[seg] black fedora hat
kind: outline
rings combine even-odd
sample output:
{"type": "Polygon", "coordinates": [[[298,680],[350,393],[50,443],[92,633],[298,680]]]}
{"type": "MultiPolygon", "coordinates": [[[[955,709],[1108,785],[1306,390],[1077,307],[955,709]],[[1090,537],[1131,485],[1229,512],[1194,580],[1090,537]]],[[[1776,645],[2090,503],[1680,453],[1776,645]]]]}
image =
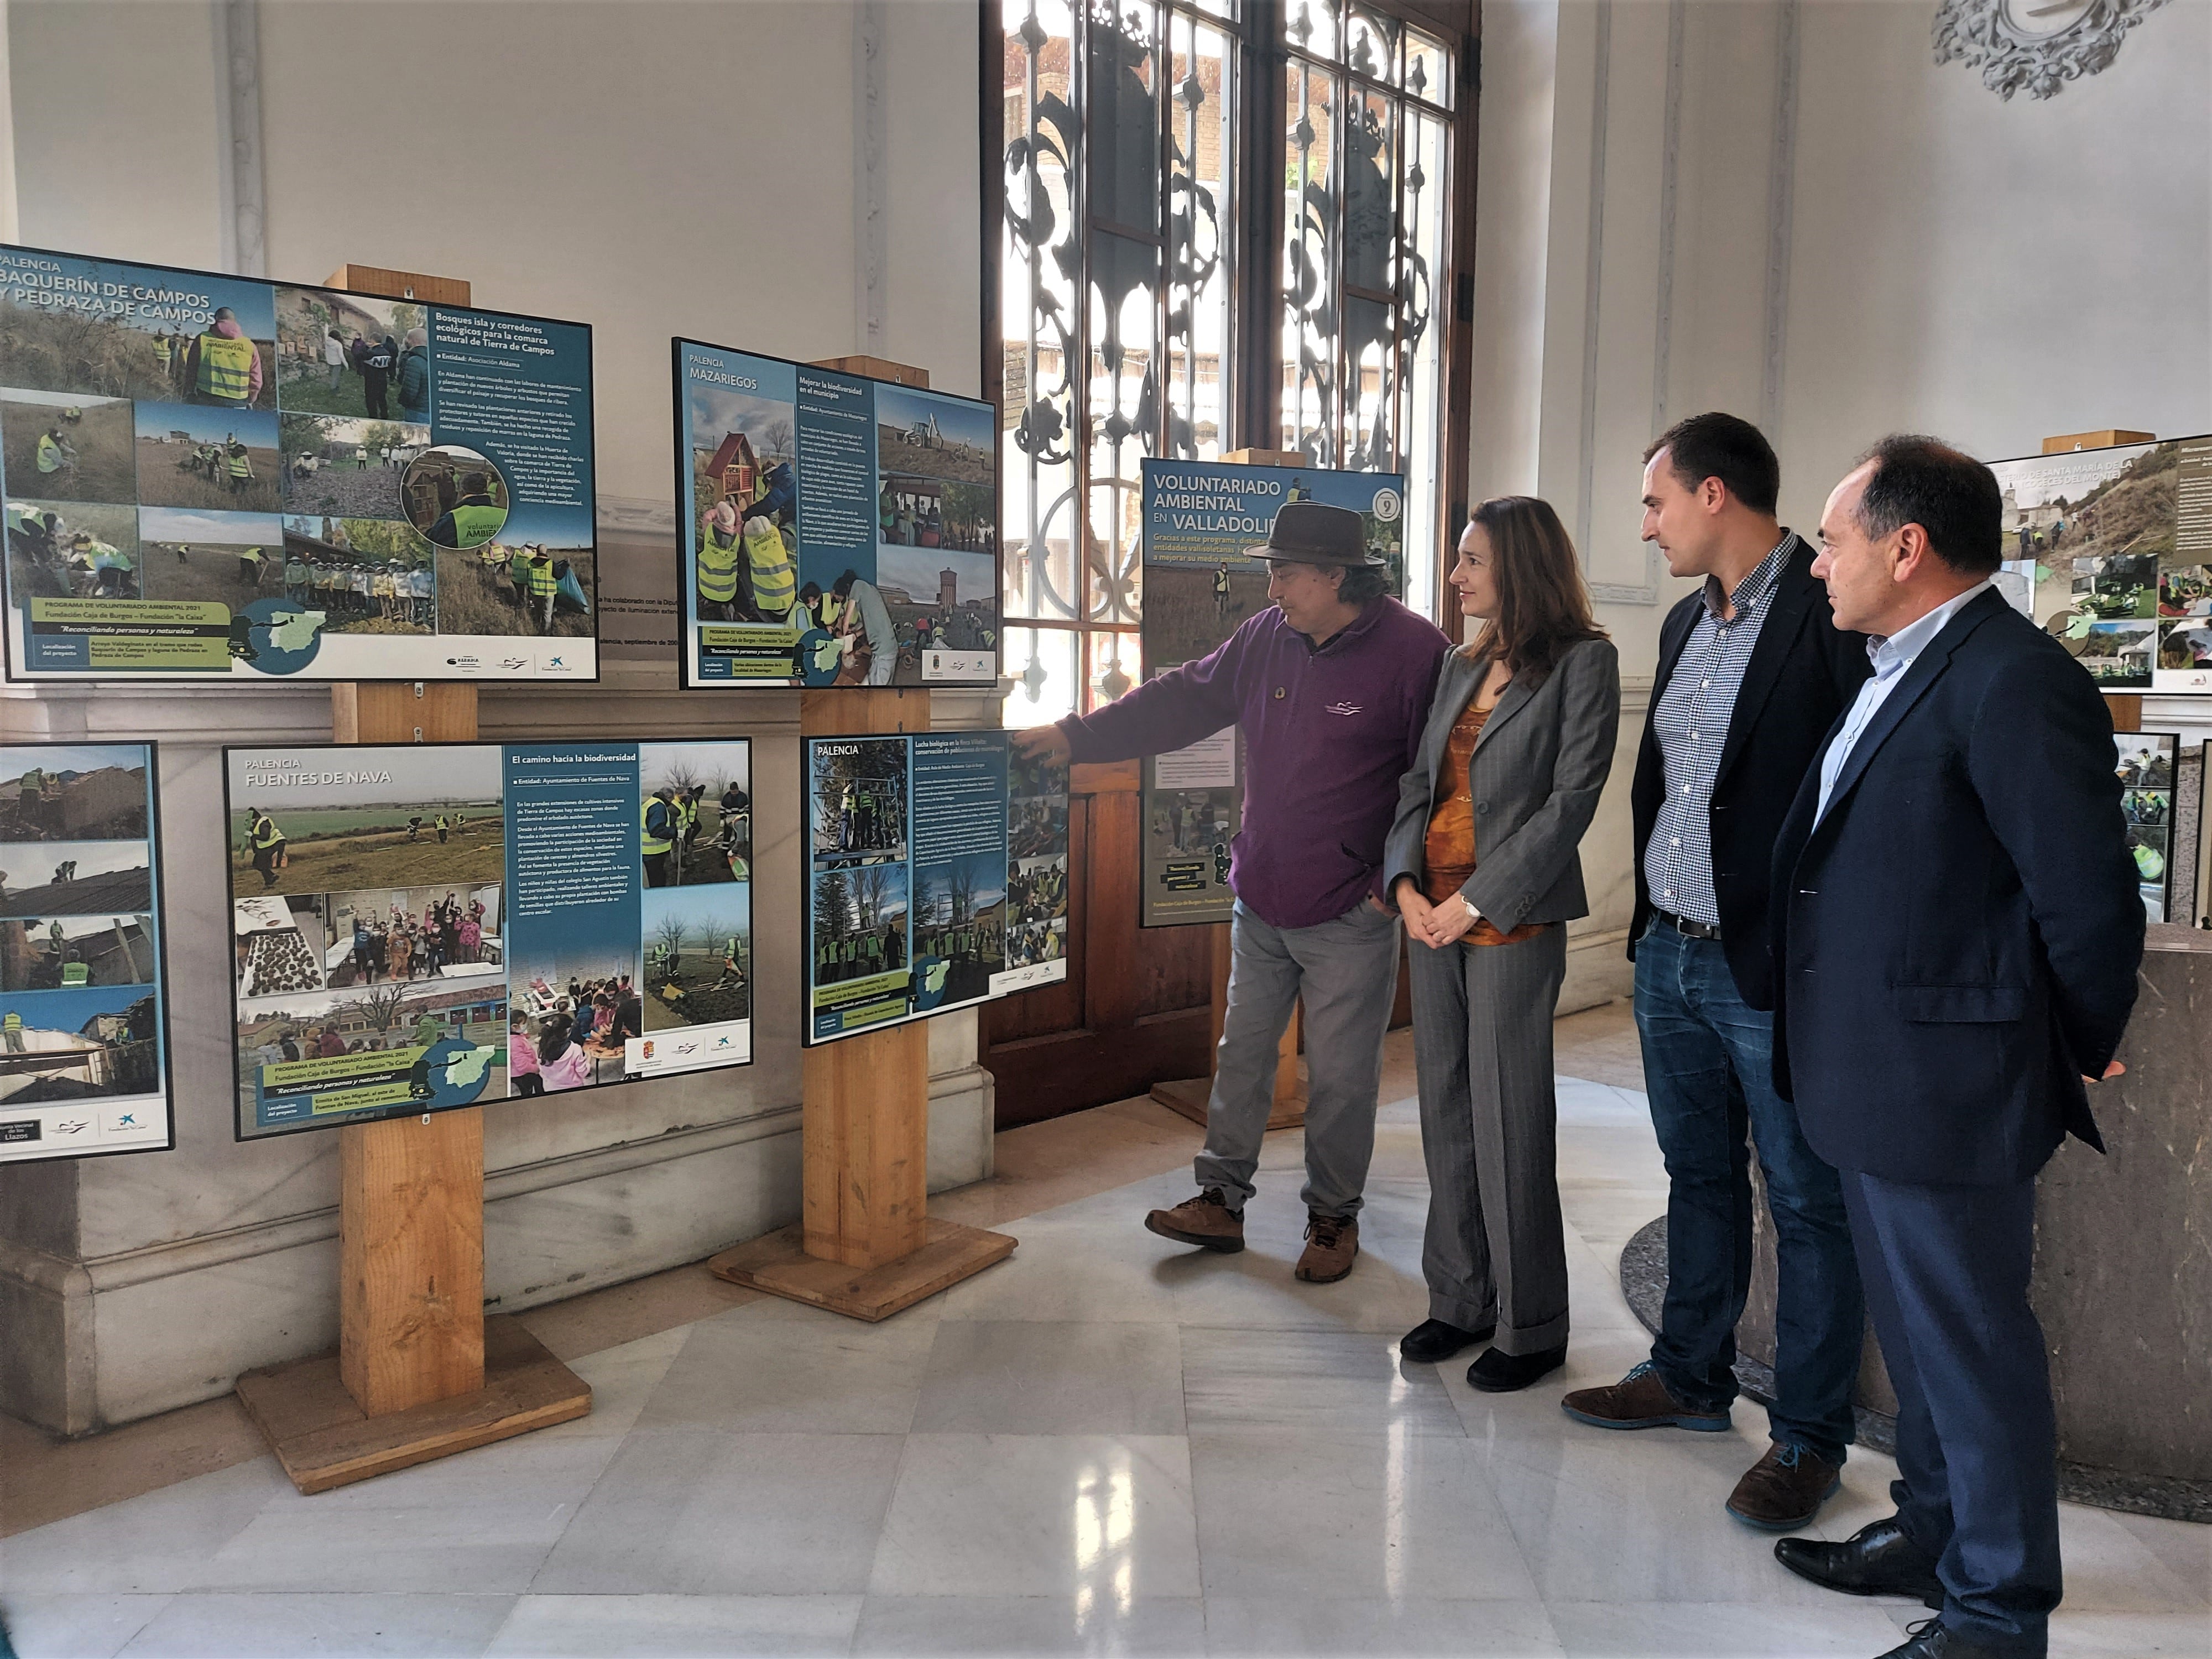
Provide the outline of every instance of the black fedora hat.
{"type": "Polygon", "coordinates": [[[1300,501],[1287,502],[1275,514],[1267,543],[1248,549],[1248,556],[1262,560],[1346,566],[1381,565],[1385,562],[1367,546],[1362,515],[1353,510],[1316,501],[1300,501]]]}

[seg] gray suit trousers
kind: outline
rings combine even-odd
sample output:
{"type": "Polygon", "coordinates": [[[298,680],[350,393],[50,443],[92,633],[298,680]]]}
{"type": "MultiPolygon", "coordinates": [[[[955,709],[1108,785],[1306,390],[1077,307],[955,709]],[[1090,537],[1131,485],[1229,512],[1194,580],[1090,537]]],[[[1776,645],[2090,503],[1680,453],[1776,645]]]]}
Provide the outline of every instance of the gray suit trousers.
{"type": "Polygon", "coordinates": [[[1552,1021],[1565,970],[1565,928],[1555,924],[1537,939],[1510,945],[1428,947],[1416,939],[1408,948],[1423,1150],[1431,1187],[1423,1258],[1431,1317],[1470,1331],[1496,1323],[1495,1347],[1509,1356],[1535,1353],[1564,1344],[1568,1332],[1568,1285],[1555,1166],[1556,1125],[1552,1021]]]}

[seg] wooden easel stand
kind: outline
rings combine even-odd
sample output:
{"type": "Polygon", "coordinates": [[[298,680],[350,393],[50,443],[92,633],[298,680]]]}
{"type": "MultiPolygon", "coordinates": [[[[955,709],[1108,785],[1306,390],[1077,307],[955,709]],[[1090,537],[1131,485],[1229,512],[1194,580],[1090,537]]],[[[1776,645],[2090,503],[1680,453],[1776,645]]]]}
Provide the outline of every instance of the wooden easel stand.
{"type": "MultiPolygon", "coordinates": [[[[473,1107],[340,1127],[340,1351],[243,1374],[235,1386],[240,1401],[302,1493],[321,1492],[587,1414],[591,1389],[512,1317],[483,1316],[483,1109],[473,1107]]],[[[344,744],[470,740],[478,737],[477,685],[373,681],[331,686],[333,739],[344,744]]],[[[330,278],[331,287],[459,306],[470,302],[468,283],[348,265],[330,278]]]]}
{"type": "MultiPolygon", "coordinates": [[[[708,1261],[709,1270],[734,1283],[871,1322],[884,1319],[1008,1256],[1018,1241],[1003,1234],[931,1218],[927,1214],[928,1025],[918,1020],[805,1049],[803,1058],[803,1200],[800,1223],[723,1252],[708,1261]]],[[[926,689],[802,691],[800,726],[805,737],[927,731],[931,726],[931,695],[926,689]]],[[[927,387],[925,372],[872,358],[848,356],[815,366],[927,387]]]]}

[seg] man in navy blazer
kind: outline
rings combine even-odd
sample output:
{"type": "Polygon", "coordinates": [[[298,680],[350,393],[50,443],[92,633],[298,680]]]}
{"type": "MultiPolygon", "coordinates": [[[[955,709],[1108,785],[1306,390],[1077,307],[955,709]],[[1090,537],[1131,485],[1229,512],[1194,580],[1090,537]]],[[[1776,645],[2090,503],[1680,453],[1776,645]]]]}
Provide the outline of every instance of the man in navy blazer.
{"type": "Polygon", "coordinates": [[[2109,714],[2090,678],[1992,588],[2001,555],[1999,487],[1986,466],[1929,438],[1900,435],[1878,444],[1828,498],[1817,562],[1838,627],[1868,634],[1874,672],[1835,728],[1781,830],[1775,858],[1776,1086],[1795,1103],[1811,1146],[1839,1170],[1866,1296],[1899,1401],[1897,1512],[1841,1543],[1784,1538],[1777,1557],[1798,1574],[1848,1593],[1914,1595],[1942,1612],[1884,1659],[1960,1659],[2045,1653],[2047,1616],[2061,1597],[2052,1412],[2044,1338],[2029,1304],[2035,1176],[2069,1131],[2101,1150],[2083,1085],[2109,1074],[2133,1003],[2146,920],[2126,844],[2109,714]]]}

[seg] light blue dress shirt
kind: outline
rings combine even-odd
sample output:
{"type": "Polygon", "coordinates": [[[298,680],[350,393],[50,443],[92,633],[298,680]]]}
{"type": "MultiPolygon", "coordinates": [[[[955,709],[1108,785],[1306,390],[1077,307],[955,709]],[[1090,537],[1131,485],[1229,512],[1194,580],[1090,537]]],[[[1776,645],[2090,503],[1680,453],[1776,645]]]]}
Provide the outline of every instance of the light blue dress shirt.
{"type": "Polygon", "coordinates": [[[1993,576],[1955,596],[1891,636],[1869,638],[1867,648],[1874,669],[1871,677],[1863,683],[1840,731],[1823,760],[1817,822],[1826,814],[1838,778],[1860,737],[1917,659],[1958,612],[1994,586],[1993,576]]]}

